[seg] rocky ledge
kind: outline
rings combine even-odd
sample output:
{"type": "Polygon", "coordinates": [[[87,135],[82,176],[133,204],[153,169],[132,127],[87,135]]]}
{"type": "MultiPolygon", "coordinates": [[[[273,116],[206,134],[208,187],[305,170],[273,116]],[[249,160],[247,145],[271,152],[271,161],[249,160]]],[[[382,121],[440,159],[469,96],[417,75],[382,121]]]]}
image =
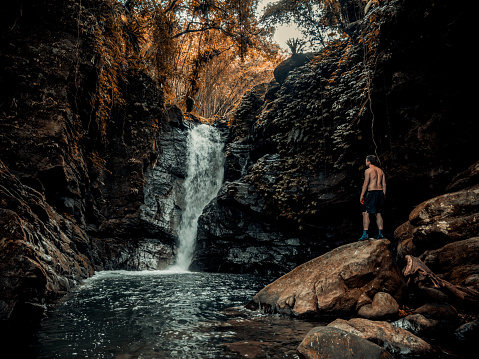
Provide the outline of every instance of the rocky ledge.
{"type": "Polygon", "coordinates": [[[8,171],[4,164],[0,161],[0,290],[0,319],[6,319],[35,322],[43,315],[46,305],[65,293],[94,272],[93,264],[90,258],[90,247],[88,237],[73,219],[58,214],[47,202],[43,194],[28,186],[24,185],[8,171]]]}
{"type": "MultiPolygon", "coordinates": [[[[412,211],[408,221],[396,230],[397,241],[371,239],[341,246],[294,269],[259,291],[245,307],[252,309],[304,318],[335,319],[326,326],[312,329],[306,336],[296,351],[300,358],[325,358],[340,357],[363,358],[444,358],[448,357],[471,358],[479,330],[479,292],[477,282],[479,262],[478,248],[479,242],[477,220],[479,194],[478,185],[467,181],[459,181],[465,188],[454,186],[455,192],[448,193],[423,202],[412,211]]],[[[470,175],[477,166],[466,171],[470,175]]]]}
{"type": "MultiPolygon", "coordinates": [[[[355,315],[364,305],[377,304],[373,300],[381,292],[389,293],[392,303],[396,301],[392,297],[400,298],[404,282],[399,270],[393,262],[393,257],[387,246],[391,243],[386,240],[368,240],[368,241],[352,243],[335,249],[296,268],[263,289],[255,295],[247,307],[251,309],[261,308],[267,311],[293,315],[298,317],[313,316],[342,316],[355,315]]],[[[376,309],[377,317],[380,309],[376,309]]],[[[396,302],[396,313],[398,309],[396,302]]]]}

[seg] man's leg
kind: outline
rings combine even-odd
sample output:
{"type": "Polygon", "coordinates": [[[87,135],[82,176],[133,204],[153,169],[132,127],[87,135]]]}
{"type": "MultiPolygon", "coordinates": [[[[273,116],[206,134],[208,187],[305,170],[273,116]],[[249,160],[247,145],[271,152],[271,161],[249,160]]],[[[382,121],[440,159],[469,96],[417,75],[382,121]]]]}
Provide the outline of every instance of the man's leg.
{"type": "Polygon", "coordinates": [[[384,236],[382,233],[383,229],[383,219],[381,213],[377,213],[376,216],[376,221],[379,231],[377,239],[381,239],[385,237],[384,236]]]}
{"type": "Polygon", "coordinates": [[[369,227],[370,223],[369,213],[367,212],[362,212],[363,218],[363,230],[367,231],[369,227]]]}
{"type": "Polygon", "coordinates": [[[358,240],[362,240],[370,238],[369,237],[367,231],[368,233],[369,223],[370,225],[369,213],[367,212],[362,212],[363,220],[363,233],[360,239],[358,240]]]}
{"type": "Polygon", "coordinates": [[[383,219],[381,213],[377,213],[376,216],[376,221],[378,228],[378,229],[382,231],[383,229],[383,219]]]}

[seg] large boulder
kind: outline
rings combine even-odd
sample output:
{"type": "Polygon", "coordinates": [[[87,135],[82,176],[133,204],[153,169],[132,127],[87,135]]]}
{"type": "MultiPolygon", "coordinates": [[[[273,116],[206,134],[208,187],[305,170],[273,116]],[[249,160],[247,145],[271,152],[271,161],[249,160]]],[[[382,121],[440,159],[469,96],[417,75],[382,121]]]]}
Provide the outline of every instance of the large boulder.
{"type": "Polygon", "coordinates": [[[394,263],[388,245],[391,243],[387,240],[369,240],[349,244],[337,248],[296,268],[267,286],[254,296],[247,307],[251,309],[261,308],[274,312],[282,313],[298,317],[311,316],[326,316],[355,314],[360,306],[368,302],[364,297],[373,298],[376,293],[382,291],[390,294],[399,300],[404,282],[399,270],[394,263]]]}
{"type": "Polygon", "coordinates": [[[307,359],[346,359],[351,358],[374,359],[388,359],[393,358],[388,352],[377,345],[361,337],[333,327],[318,327],[311,330],[298,347],[297,352],[300,358],[307,359]]]}
{"type": "Polygon", "coordinates": [[[442,195],[423,202],[412,211],[407,222],[396,229],[395,236],[398,240],[398,258],[401,262],[408,255],[415,256],[422,260],[435,274],[455,285],[469,286],[475,289],[479,289],[479,278],[478,274],[479,260],[479,184],[459,191],[442,195]]]}
{"type": "Polygon", "coordinates": [[[409,216],[409,221],[397,228],[395,232],[395,236],[400,241],[398,249],[398,256],[402,259],[408,254],[418,256],[426,250],[436,249],[440,248],[449,243],[471,238],[476,237],[479,232],[479,185],[456,192],[444,194],[423,202],[414,209],[409,216]]]}
{"type": "Polygon", "coordinates": [[[479,290],[479,237],[474,237],[448,244],[441,248],[434,250],[429,250],[423,253],[420,258],[434,273],[441,274],[442,278],[452,283],[473,287],[474,289],[479,290]]]}
{"type": "Polygon", "coordinates": [[[374,297],[372,303],[362,306],[358,312],[358,315],[366,318],[373,319],[384,319],[398,314],[399,306],[397,302],[390,294],[382,292],[378,292],[374,297]]]}
{"type": "Polygon", "coordinates": [[[383,348],[388,350],[392,355],[416,355],[429,354],[434,351],[433,347],[425,341],[404,329],[396,327],[387,322],[379,321],[373,321],[361,318],[354,318],[348,321],[342,319],[338,319],[329,324],[328,327],[336,328],[358,336],[376,343],[380,343],[383,348]]]}

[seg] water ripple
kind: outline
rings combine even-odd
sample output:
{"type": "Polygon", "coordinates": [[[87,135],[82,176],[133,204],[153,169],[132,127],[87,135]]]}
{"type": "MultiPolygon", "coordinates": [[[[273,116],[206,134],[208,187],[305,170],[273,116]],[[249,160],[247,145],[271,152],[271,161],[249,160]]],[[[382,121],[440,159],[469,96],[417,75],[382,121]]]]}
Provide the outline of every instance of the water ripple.
{"type": "Polygon", "coordinates": [[[125,271],[106,271],[98,273],[65,297],[43,323],[34,347],[38,358],[211,358],[222,357],[223,345],[234,335],[229,331],[216,331],[212,328],[228,319],[223,310],[230,307],[242,306],[260,289],[271,280],[247,275],[154,271],[129,272],[125,271]]]}

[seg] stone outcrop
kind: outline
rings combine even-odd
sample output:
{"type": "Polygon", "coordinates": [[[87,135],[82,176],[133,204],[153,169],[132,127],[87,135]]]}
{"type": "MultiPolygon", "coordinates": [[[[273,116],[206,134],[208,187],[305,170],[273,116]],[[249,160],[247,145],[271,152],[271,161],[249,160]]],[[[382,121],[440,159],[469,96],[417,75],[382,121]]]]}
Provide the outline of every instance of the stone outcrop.
{"type": "Polygon", "coordinates": [[[281,313],[299,317],[316,316],[342,316],[356,314],[358,309],[367,302],[364,297],[373,298],[380,291],[389,293],[399,299],[404,282],[399,270],[393,262],[388,240],[370,240],[342,246],[331,251],[296,268],[267,286],[256,294],[247,306],[250,310],[260,308],[267,311],[281,313]]]}
{"type": "Polygon", "coordinates": [[[296,233],[280,227],[277,223],[269,221],[263,212],[264,200],[257,192],[255,188],[243,182],[227,182],[223,186],[216,197],[205,209],[199,220],[198,227],[197,242],[191,269],[204,271],[273,274],[284,273],[292,269],[305,258],[312,257],[311,248],[318,244],[306,245],[298,238],[296,233]]]}
{"type": "Polygon", "coordinates": [[[358,312],[358,315],[370,319],[377,319],[375,320],[384,319],[397,315],[399,310],[399,306],[396,300],[389,293],[379,292],[375,294],[371,304],[367,304],[361,307],[358,312]]]}
{"type": "Polygon", "coordinates": [[[303,359],[317,359],[350,358],[377,359],[392,359],[393,357],[385,350],[379,346],[357,335],[355,335],[343,330],[327,326],[329,327],[318,327],[311,330],[301,343],[297,350],[299,357],[303,359]]]}
{"type": "Polygon", "coordinates": [[[403,270],[403,274],[407,279],[410,289],[415,292],[421,292],[432,299],[440,298],[439,302],[449,302],[449,301],[463,305],[467,305],[471,304],[476,306],[479,302],[479,291],[469,287],[460,285],[455,285],[443,279],[435,274],[419,259],[410,255],[406,255],[407,264],[403,270]],[[438,295],[441,292],[442,296],[438,295]]]}
{"type": "Polygon", "coordinates": [[[47,304],[99,269],[150,269],[163,268],[174,260],[176,235],[173,228],[181,210],[181,183],[184,176],[184,157],[179,153],[186,133],[186,123],[178,108],[165,109],[163,91],[149,75],[137,69],[125,70],[115,87],[122,98],[109,104],[108,116],[101,117],[97,112],[101,70],[94,52],[92,28],[78,21],[78,14],[96,16],[75,0],[47,1],[14,3],[2,14],[2,24],[0,62],[5,65],[0,69],[2,85],[0,92],[0,142],[2,169],[0,184],[2,191],[2,227],[19,232],[6,234],[0,271],[2,310],[1,320],[10,317],[16,308],[33,303],[40,313],[47,304]],[[149,195],[153,191],[158,191],[157,197],[149,195]]]}
{"type": "Polygon", "coordinates": [[[177,231],[181,218],[182,209],[184,208],[184,195],[183,182],[186,177],[187,145],[188,128],[181,112],[178,108],[174,107],[167,110],[167,119],[162,126],[158,141],[160,150],[154,166],[148,169],[146,173],[144,193],[145,191],[144,204],[142,207],[142,218],[146,223],[154,224],[157,229],[164,232],[164,237],[169,235],[174,239],[177,235],[177,231]]]}
{"type": "Polygon", "coordinates": [[[347,321],[342,319],[337,319],[327,326],[339,329],[376,343],[381,343],[381,346],[393,355],[418,355],[431,354],[435,351],[431,345],[413,334],[401,328],[396,327],[387,322],[377,321],[372,321],[367,319],[355,318],[347,321]]]}
{"type": "Polygon", "coordinates": [[[474,237],[448,244],[441,248],[434,250],[427,250],[421,257],[425,264],[433,271],[443,275],[443,279],[447,280],[453,283],[461,284],[472,287],[479,290],[479,265],[478,261],[479,255],[479,237],[474,237]]]}
{"type": "Polygon", "coordinates": [[[412,314],[391,323],[391,324],[395,326],[406,330],[418,336],[422,337],[431,335],[434,331],[439,325],[439,321],[434,319],[429,319],[421,314],[412,314]]]}
{"type": "Polygon", "coordinates": [[[398,256],[401,261],[408,255],[416,256],[426,264],[432,272],[455,285],[463,285],[478,289],[479,283],[477,272],[479,265],[479,236],[479,185],[455,192],[445,194],[423,202],[412,211],[407,222],[396,229],[395,236],[399,241],[398,248],[398,256]]]}
{"type": "Polygon", "coordinates": [[[23,184],[9,172],[5,165],[0,160],[0,321],[10,320],[39,320],[48,304],[74,287],[83,279],[92,275],[94,271],[90,253],[91,249],[87,234],[73,219],[59,214],[47,202],[44,196],[36,190],[23,184]]]}
{"type": "Polygon", "coordinates": [[[438,249],[451,242],[454,242],[474,237],[479,233],[479,185],[471,188],[452,193],[448,193],[423,202],[414,209],[409,216],[409,221],[398,228],[395,232],[395,237],[401,241],[398,253],[401,259],[407,254],[418,256],[428,249],[438,249]]]}
{"type": "MultiPolygon", "coordinates": [[[[316,55],[310,62],[294,68],[276,69],[277,79],[247,93],[234,114],[231,128],[232,134],[227,143],[227,181],[245,183],[260,197],[262,221],[282,231],[293,232],[302,256],[296,256],[298,265],[337,246],[350,242],[361,231],[358,197],[363,178],[365,156],[377,152],[387,177],[389,189],[384,213],[387,237],[392,238],[394,229],[404,223],[406,214],[419,203],[449,191],[456,191],[472,184],[477,173],[477,158],[474,143],[479,131],[465,94],[467,74],[460,58],[469,52],[460,34],[465,24],[460,7],[450,3],[438,6],[431,1],[396,0],[380,6],[372,6],[363,19],[355,24],[355,42],[340,41],[316,55]],[[459,73],[443,69],[459,69],[459,73]],[[365,59],[365,45],[369,51],[365,59]],[[427,13],[427,26],[423,15],[427,13]]],[[[200,254],[196,262],[197,268],[209,267],[206,249],[217,245],[229,248],[221,251],[223,259],[216,255],[215,268],[227,268],[263,272],[259,265],[238,265],[239,255],[230,256],[228,252],[241,253],[254,252],[258,244],[256,240],[231,241],[230,233],[242,233],[250,217],[243,211],[238,212],[235,201],[210,207],[200,222],[200,254]],[[221,218],[231,227],[222,237],[221,232],[208,243],[207,236],[215,218],[221,218]],[[235,215],[245,219],[235,229],[235,215]]],[[[287,272],[294,260],[267,265],[270,269],[277,268],[277,274],[287,272]]],[[[272,251],[284,248],[272,245],[269,260],[274,260],[272,251]]],[[[256,257],[269,258],[262,248],[256,257]]]]}
{"type": "Polygon", "coordinates": [[[290,73],[292,71],[296,68],[304,65],[310,61],[314,57],[314,53],[293,53],[292,56],[282,62],[275,68],[274,73],[275,80],[280,84],[282,84],[290,73]]]}

